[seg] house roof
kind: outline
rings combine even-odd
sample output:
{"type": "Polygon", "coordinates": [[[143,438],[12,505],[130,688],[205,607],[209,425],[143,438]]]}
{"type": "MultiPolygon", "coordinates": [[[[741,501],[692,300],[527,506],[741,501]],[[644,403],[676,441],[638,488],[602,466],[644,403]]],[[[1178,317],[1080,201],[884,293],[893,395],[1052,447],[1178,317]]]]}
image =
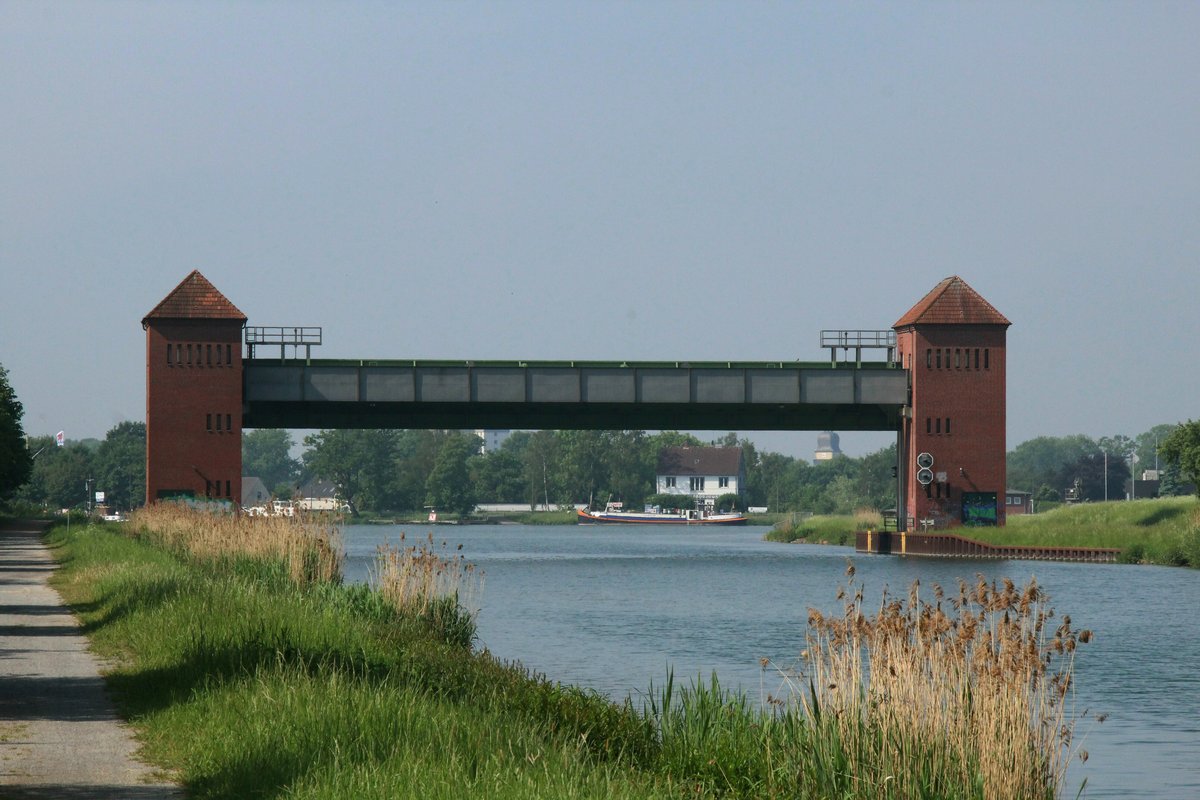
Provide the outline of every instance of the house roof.
{"type": "Polygon", "coordinates": [[[247,317],[220,292],[198,271],[198,270],[194,270],[152,310],[142,319],[143,325],[151,319],[227,319],[245,322],[247,317]]]}
{"type": "Polygon", "coordinates": [[[699,476],[722,475],[737,476],[740,472],[742,453],[741,447],[681,447],[664,447],[658,453],[657,474],[683,476],[694,475],[699,476]]]}
{"type": "Polygon", "coordinates": [[[893,329],[913,325],[943,324],[948,325],[1011,325],[1010,321],[1001,314],[977,292],[958,276],[952,276],[943,280],[894,324],[893,329]]]}
{"type": "Polygon", "coordinates": [[[261,479],[255,476],[242,476],[242,498],[241,503],[243,507],[247,507],[260,504],[271,499],[271,494],[261,479]]]}

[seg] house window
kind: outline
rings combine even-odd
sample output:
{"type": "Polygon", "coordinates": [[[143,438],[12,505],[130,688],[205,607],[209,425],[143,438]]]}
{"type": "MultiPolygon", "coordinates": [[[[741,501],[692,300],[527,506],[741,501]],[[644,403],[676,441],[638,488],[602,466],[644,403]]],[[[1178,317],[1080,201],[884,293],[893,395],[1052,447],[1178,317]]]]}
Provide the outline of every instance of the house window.
{"type": "Polygon", "coordinates": [[[676,476],[668,476],[664,478],[664,488],[676,488],[676,476]]]}
{"type": "Polygon", "coordinates": [[[705,478],[701,476],[702,477],[690,477],[689,484],[690,491],[703,491],[705,487],[705,478]]]}
{"type": "Polygon", "coordinates": [[[718,482],[719,480],[719,488],[729,488],[729,477],[719,477],[718,482]]]}

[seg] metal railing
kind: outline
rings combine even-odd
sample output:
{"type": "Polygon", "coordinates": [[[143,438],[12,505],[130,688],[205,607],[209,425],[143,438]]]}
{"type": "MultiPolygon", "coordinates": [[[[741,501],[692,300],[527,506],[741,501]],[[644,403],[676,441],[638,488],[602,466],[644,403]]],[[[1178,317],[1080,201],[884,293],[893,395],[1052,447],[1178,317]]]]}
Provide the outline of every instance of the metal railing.
{"type": "Polygon", "coordinates": [[[896,335],[894,330],[842,329],[844,330],[821,330],[820,335],[820,346],[829,349],[831,365],[837,363],[838,349],[845,352],[844,360],[848,361],[851,349],[855,354],[854,363],[862,363],[862,349],[887,349],[887,362],[895,363],[896,335]]]}
{"type": "Polygon", "coordinates": [[[255,358],[255,348],[260,345],[279,346],[281,359],[286,358],[286,347],[293,346],[293,357],[298,357],[300,347],[304,348],[306,360],[311,358],[311,346],[322,344],[322,327],[313,327],[256,326],[244,328],[244,338],[249,358],[255,358]]]}

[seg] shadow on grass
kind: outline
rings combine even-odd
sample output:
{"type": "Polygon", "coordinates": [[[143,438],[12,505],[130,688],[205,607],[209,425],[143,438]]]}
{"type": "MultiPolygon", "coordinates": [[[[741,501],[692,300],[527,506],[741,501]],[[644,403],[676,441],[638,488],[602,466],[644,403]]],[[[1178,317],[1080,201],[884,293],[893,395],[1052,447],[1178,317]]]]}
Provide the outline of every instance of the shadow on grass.
{"type": "Polygon", "coordinates": [[[1139,527],[1151,527],[1168,520],[1173,520],[1186,514],[1192,509],[1179,505],[1171,505],[1157,508],[1136,522],[1139,527]]]}

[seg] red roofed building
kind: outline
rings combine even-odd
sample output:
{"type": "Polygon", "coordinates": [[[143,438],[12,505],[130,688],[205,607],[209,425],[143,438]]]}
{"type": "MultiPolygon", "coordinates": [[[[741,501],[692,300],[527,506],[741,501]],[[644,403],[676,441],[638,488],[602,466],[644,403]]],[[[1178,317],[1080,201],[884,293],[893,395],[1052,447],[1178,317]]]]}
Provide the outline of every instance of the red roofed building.
{"type": "Polygon", "coordinates": [[[1010,322],[957,275],[943,280],[894,324],[897,341],[897,356],[910,375],[911,415],[902,421],[901,439],[907,460],[900,512],[908,515],[911,530],[920,530],[925,519],[936,528],[964,524],[1005,524],[1005,440],[1006,332],[1010,322]]]}
{"type": "Polygon", "coordinates": [[[146,502],[172,497],[210,498],[238,505],[241,499],[242,356],[241,334],[247,318],[198,271],[193,271],[141,321],[147,335],[147,435],[146,502]]]}

